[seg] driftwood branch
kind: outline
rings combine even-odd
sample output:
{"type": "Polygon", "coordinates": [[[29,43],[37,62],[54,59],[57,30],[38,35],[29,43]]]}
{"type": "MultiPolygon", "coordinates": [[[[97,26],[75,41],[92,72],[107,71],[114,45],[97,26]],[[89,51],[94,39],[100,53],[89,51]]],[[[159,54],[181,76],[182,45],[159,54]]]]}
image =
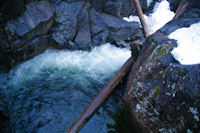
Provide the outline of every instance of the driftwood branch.
{"type": "Polygon", "coordinates": [[[144,18],[143,12],[140,5],[139,0],[134,0],[135,7],[136,7],[139,18],[142,25],[145,37],[146,39],[149,35],[148,26],[147,25],[144,18]]]}
{"type": "Polygon", "coordinates": [[[174,15],[173,20],[178,19],[183,13],[189,4],[188,2],[184,2],[183,4],[182,2],[176,11],[175,16],[174,15]]]}
{"type": "Polygon", "coordinates": [[[115,88],[119,83],[123,77],[127,74],[130,69],[131,68],[134,61],[134,60],[131,56],[118,71],[113,77],[104,87],[98,94],[91,102],[85,110],[81,115],[75,122],[68,131],[68,133],[77,133],[89,120],[100,107],[106,100],[111,94],[115,89],[115,88]]]}

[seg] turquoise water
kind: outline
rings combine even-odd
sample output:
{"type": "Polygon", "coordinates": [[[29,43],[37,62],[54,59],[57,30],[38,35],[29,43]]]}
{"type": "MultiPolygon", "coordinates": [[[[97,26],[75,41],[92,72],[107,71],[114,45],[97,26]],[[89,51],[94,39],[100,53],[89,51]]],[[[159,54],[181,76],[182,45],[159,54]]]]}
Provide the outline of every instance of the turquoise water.
{"type": "MultiPolygon", "coordinates": [[[[75,51],[70,51],[64,50],[60,51],[56,50],[48,50],[42,54],[32,59],[21,64],[12,70],[11,70],[9,74],[1,74],[1,90],[5,95],[5,100],[8,104],[9,115],[10,119],[6,130],[4,131],[9,132],[22,133],[26,132],[49,133],[64,133],[68,129],[84,110],[84,109],[95,96],[103,87],[120,67],[131,55],[130,50],[117,48],[109,44],[105,44],[92,50],[91,52],[75,51]]],[[[121,99],[123,90],[118,90],[109,99],[97,112],[80,132],[81,133],[94,133],[117,132],[120,116],[120,112],[124,109],[124,105],[121,99]]]]}

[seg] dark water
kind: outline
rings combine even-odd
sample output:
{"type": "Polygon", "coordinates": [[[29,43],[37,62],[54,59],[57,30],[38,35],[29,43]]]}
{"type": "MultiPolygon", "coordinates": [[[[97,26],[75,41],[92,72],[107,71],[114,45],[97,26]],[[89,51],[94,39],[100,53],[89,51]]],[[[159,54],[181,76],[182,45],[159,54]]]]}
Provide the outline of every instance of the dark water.
{"type": "MultiPolygon", "coordinates": [[[[10,119],[5,132],[25,133],[29,132],[46,133],[64,133],[68,129],[84,110],[84,109],[100,90],[109,80],[112,76],[126,60],[130,55],[130,51],[126,49],[122,49],[116,48],[108,44],[107,44],[95,49],[91,53],[78,51],[74,52],[66,51],[60,51],[50,50],[20,65],[14,69],[8,74],[1,74],[1,91],[5,95],[4,99],[8,104],[9,115],[10,119]]],[[[81,133],[94,133],[119,132],[124,128],[128,133],[128,128],[122,124],[125,119],[121,114],[124,109],[124,105],[121,99],[123,90],[118,90],[109,99],[97,112],[80,132],[81,133]]]]}

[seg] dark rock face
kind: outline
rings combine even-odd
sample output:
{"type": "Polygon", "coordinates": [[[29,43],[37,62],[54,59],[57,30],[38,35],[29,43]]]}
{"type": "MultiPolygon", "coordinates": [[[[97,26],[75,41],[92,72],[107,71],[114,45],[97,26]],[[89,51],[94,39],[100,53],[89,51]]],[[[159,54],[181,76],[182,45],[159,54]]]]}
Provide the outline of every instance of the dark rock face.
{"type": "Polygon", "coordinates": [[[0,3],[0,23],[2,23],[10,19],[18,17],[24,10],[25,5],[23,4],[25,4],[23,0],[1,0],[0,3]]]}
{"type": "Polygon", "coordinates": [[[1,61],[0,65],[0,69],[2,70],[6,70],[6,68],[9,69],[10,67],[11,61],[12,63],[11,51],[7,37],[3,27],[2,26],[1,24],[0,27],[0,61],[1,61]]]}
{"type": "Polygon", "coordinates": [[[90,10],[91,31],[92,35],[92,41],[94,45],[98,45],[104,43],[108,41],[109,42],[117,44],[118,43],[121,41],[128,41],[139,40],[143,40],[143,34],[141,29],[140,29],[138,24],[134,22],[127,22],[114,16],[103,13],[96,12],[96,11],[92,9],[93,10],[90,10]]]}
{"type": "Polygon", "coordinates": [[[57,21],[56,27],[53,28],[52,33],[53,31],[52,36],[53,40],[57,43],[58,48],[81,49],[85,50],[86,49],[90,49],[95,46],[108,42],[115,43],[115,44],[123,40],[124,41],[143,40],[143,35],[142,31],[137,23],[133,22],[130,23],[125,21],[122,19],[110,14],[99,12],[92,8],[88,8],[88,5],[86,5],[82,2],[76,2],[70,3],[62,2],[57,6],[56,13],[56,23],[57,21]]]}
{"type": "Polygon", "coordinates": [[[86,6],[82,9],[81,13],[78,18],[77,28],[78,30],[75,40],[75,43],[78,44],[78,46],[77,44],[78,49],[86,49],[91,48],[91,44],[92,46],[91,41],[90,28],[89,19],[89,15],[87,10],[87,6],[86,6]]]}
{"type": "Polygon", "coordinates": [[[53,23],[54,15],[54,10],[51,6],[47,1],[42,1],[40,2],[34,2],[28,5],[27,5],[26,9],[27,9],[23,14],[15,20],[8,21],[6,25],[6,31],[9,36],[9,40],[13,42],[14,47],[20,48],[18,47],[20,47],[25,43],[34,38],[40,35],[45,34],[48,32],[51,27],[53,23]]]}
{"type": "Polygon", "coordinates": [[[184,66],[179,64],[175,61],[170,53],[172,49],[176,46],[176,41],[166,38],[162,33],[156,33],[147,39],[141,53],[140,54],[132,69],[132,73],[133,83],[129,82],[129,85],[132,85],[131,89],[126,91],[125,100],[127,104],[128,104],[135,119],[141,125],[148,131],[159,132],[170,132],[168,131],[177,132],[185,132],[189,130],[198,132],[200,128],[199,114],[200,108],[200,79],[199,81],[200,75],[200,65],[196,65],[184,66]]]}
{"type": "Polygon", "coordinates": [[[48,48],[49,40],[49,36],[47,35],[42,35],[44,36],[37,37],[24,44],[22,47],[18,48],[15,49],[15,53],[14,53],[16,58],[14,59],[21,61],[23,61],[31,58],[43,52],[48,48]]]}
{"type": "MultiPolygon", "coordinates": [[[[134,9],[133,2],[129,0],[114,1],[112,0],[108,1],[104,1],[92,0],[88,2],[79,0],[66,0],[52,1],[52,4],[47,1],[32,2],[36,0],[22,2],[25,3],[30,3],[23,8],[25,10],[23,14],[21,10],[17,14],[21,14],[20,16],[14,19],[11,19],[1,25],[2,29],[0,33],[2,35],[0,39],[5,41],[0,45],[1,52],[0,57],[3,63],[8,62],[7,66],[11,66],[21,61],[23,61],[35,56],[49,47],[61,49],[65,48],[74,50],[75,49],[87,50],[107,42],[113,43],[119,45],[134,41],[138,41],[138,39],[141,43],[144,39],[142,31],[138,24],[134,22],[128,22],[124,21],[121,17],[121,13],[130,15],[131,10],[134,9]],[[3,61],[6,54],[8,58],[3,61]],[[127,9],[131,6],[129,11],[127,9]],[[128,4],[126,3],[131,3],[133,4],[128,4]]],[[[6,65],[2,65],[3,67],[6,65]]]]}
{"type": "Polygon", "coordinates": [[[180,4],[182,2],[188,1],[189,5],[188,6],[181,17],[186,18],[199,18],[200,16],[200,0],[181,0],[181,1],[179,0],[169,0],[170,4],[170,10],[171,10],[175,12],[176,12],[176,11],[180,4]]]}
{"type": "Polygon", "coordinates": [[[6,126],[7,126],[9,118],[8,113],[7,106],[6,108],[7,103],[3,100],[4,98],[4,93],[3,95],[2,91],[0,87],[0,132],[3,133],[7,131],[4,131],[6,126]]]}
{"type": "MultiPolygon", "coordinates": [[[[10,50],[12,50],[12,53],[16,61],[20,61],[28,59],[38,54],[43,51],[46,46],[48,41],[46,39],[48,38],[45,38],[45,42],[44,39],[43,35],[47,34],[49,30],[52,26],[54,21],[54,10],[48,1],[41,1],[39,2],[34,2],[26,6],[26,10],[21,16],[16,19],[11,20],[6,23],[5,25],[5,29],[7,37],[8,42],[9,40],[10,46],[10,50]],[[34,44],[37,43],[39,44],[34,44]]],[[[6,45],[8,44],[3,44],[6,45]]]]}
{"type": "Polygon", "coordinates": [[[53,30],[52,37],[59,46],[57,47],[69,48],[73,49],[74,47],[75,46],[70,47],[70,45],[68,46],[69,41],[74,40],[75,36],[76,36],[77,24],[77,18],[79,14],[83,8],[84,4],[83,2],[77,2],[69,4],[70,3],[63,2],[56,6],[56,16],[55,20],[57,24],[56,23],[56,27],[53,30]]]}

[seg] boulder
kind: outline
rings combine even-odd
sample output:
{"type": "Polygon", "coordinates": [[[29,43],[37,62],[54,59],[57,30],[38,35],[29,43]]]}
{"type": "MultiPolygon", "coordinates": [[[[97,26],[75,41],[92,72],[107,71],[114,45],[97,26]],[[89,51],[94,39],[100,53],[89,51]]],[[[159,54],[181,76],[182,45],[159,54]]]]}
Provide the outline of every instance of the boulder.
{"type": "Polygon", "coordinates": [[[118,17],[119,15],[120,17],[120,14],[122,6],[122,2],[117,1],[119,2],[109,2],[109,1],[105,3],[103,10],[104,12],[118,17]]]}
{"type": "Polygon", "coordinates": [[[9,131],[6,131],[6,127],[8,124],[9,116],[8,113],[9,115],[7,107],[8,103],[5,102],[4,97],[5,99],[5,94],[2,93],[2,89],[0,87],[0,132],[2,133],[6,132],[5,133],[9,131]]]}
{"type": "Polygon", "coordinates": [[[103,43],[108,42],[116,44],[120,43],[122,41],[129,42],[139,40],[144,40],[144,36],[142,31],[137,22],[128,22],[115,16],[104,13],[97,12],[93,9],[92,8],[89,12],[90,16],[91,29],[92,39],[92,44],[94,45],[98,45],[103,43]]]}
{"type": "Polygon", "coordinates": [[[187,8],[185,12],[183,13],[182,17],[185,18],[200,18],[200,8],[187,8]]]}
{"type": "Polygon", "coordinates": [[[15,60],[18,61],[24,61],[28,59],[32,58],[37,55],[45,51],[48,47],[49,43],[49,38],[51,38],[47,35],[44,35],[37,37],[24,44],[22,47],[18,48],[15,49],[15,60]]]}
{"type": "Polygon", "coordinates": [[[19,17],[15,20],[14,19],[6,23],[6,27],[5,29],[8,35],[9,35],[9,40],[14,43],[12,43],[14,48],[18,48],[20,47],[30,40],[40,35],[46,34],[52,26],[54,21],[54,10],[48,1],[41,1],[39,2],[34,2],[26,6],[26,11],[19,17]]]}
{"type": "Polygon", "coordinates": [[[3,23],[9,20],[17,17],[22,13],[24,12],[25,5],[23,4],[25,4],[23,0],[1,0],[0,3],[0,23],[3,23]]]}
{"type": "Polygon", "coordinates": [[[78,32],[77,30],[77,34],[75,38],[75,43],[77,44],[77,48],[80,49],[84,50],[85,49],[90,49],[92,44],[91,43],[90,27],[89,22],[89,17],[87,9],[87,6],[86,6],[81,10],[81,14],[78,16],[77,20],[78,18],[77,28],[78,32]]]}
{"type": "Polygon", "coordinates": [[[58,48],[67,48],[74,49],[74,45],[72,48],[69,44],[69,42],[73,40],[74,41],[75,36],[76,38],[77,30],[77,18],[83,8],[84,4],[83,2],[76,2],[72,3],[62,2],[60,4],[56,6],[56,18],[55,18],[57,25],[56,23],[56,27],[53,28],[52,32],[52,39],[55,40],[56,43],[58,43],[58,48]]]}
{"type": "Polygon", "coordinates": [[[170,10],[174,11],[174,13],[177,9],[180,3],[183,2],[188,1],[189,3],[189,8],[200,8],[200,3],[199,5],[200,1],[200,0],[169,0],[170,6],[170,10]]]}
{"type": "Polygon", "coordinates": [[[4,30],[3,26],[1,24],[0,27],[0,43],[1,41],[0,46],[0,63],[1,61],[0,66],[0,70],[6,70],[10,69],[12,62],[12,56],[11,49],[9,45],[9,42],[7,41],[8,39],[5,31],[4,30]]]}
{"type": "Polygon", "coordinates": [[[45,1],[41,1],[39,2],[34,2],[26,6],[26,8],[25,12],[15,19],[13,19],[9,21],[5,24],[5,31],[7,35],[7,39],[10,45],[10,49],[14,58],[15,58],[16,62],[21,61],[17,59],[20,59],[25,60],[38,54],[43,51],[44,51],[44,46],[46,49],[46,42],[48,42],[46,37],[44,42],[44,38],[40,36],[47,34],[51,27],[52,27],[54,20],[54,14],[55,14],[54,10],[49,2],[45,1]],[[36,42],[37,44],[33,43],[36,42]]]}
{"type": "Polygon", "coordinates": [[[127,83],[132,87],[128,90],[127,90],[124,96],[124,100],[130,108],[134,119],[138,123],[142,126],[145,131],[150,132],[182,132],[191,131],[195,132],[199,131],[200,127],[199,115],[200,107],[200,69],[200,65],[182,65],[175,61],[171,54],[171,50],[176,46],[176,41],[169,39],[161,33],[158,32],[148,37],[139,55],[137,60],[133,66],[131,74],[132,75],[133,82],[127,83]]]}

